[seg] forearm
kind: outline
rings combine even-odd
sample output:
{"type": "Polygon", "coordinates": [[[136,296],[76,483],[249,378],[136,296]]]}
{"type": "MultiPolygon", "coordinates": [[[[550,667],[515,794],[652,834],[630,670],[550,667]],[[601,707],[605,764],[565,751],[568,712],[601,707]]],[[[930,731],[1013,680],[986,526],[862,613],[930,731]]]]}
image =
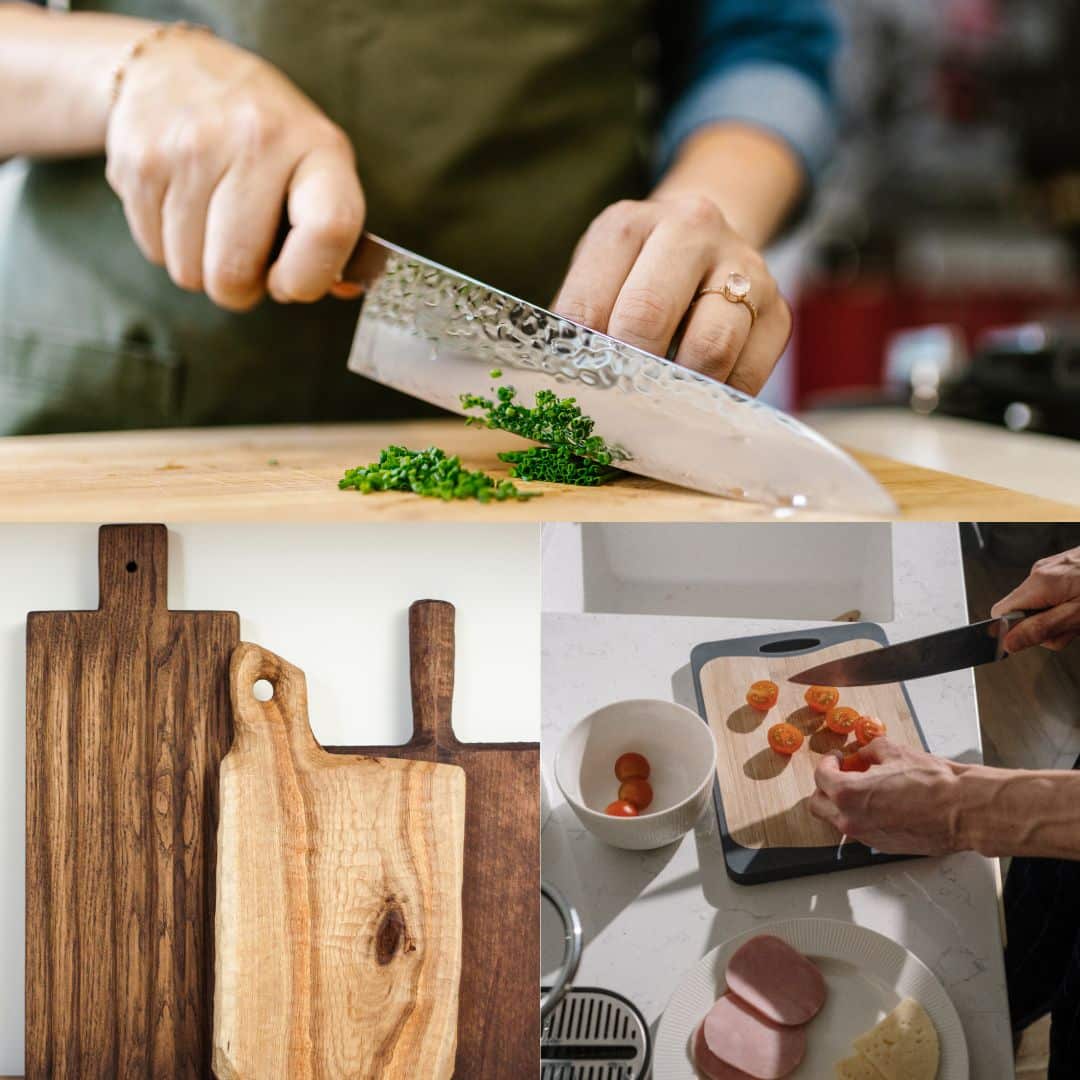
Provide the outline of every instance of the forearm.
{"type": "Polygon", "coordinates": [[[0,2],[0,101],[18,104],[0,111],[0,159],[17,155],[40,156],[79,156],[103,152],[115,69],[135,41],[147,33],[154,25],[146,20],[93,13],[53,13],[24,3],[0,2]]]}
{"type": "Polygon", "coordinates": [[[805,171],[797,155],[785,142],[756,127],[735,123],[724,122],[706,126],[687,138],[654,193],[658,197],[703,193],[717,204],[733,227],[753,246],[760,249],[773,237],[800,198],[806,183],[805,171]]]}
{"type": "Polygon", "coordinates": [[[1080,772],[1045,770],[1011,770],[972,766],[961,772],[963,846],[990,856],[1024,856],[1080,859],[1080,772]]]}

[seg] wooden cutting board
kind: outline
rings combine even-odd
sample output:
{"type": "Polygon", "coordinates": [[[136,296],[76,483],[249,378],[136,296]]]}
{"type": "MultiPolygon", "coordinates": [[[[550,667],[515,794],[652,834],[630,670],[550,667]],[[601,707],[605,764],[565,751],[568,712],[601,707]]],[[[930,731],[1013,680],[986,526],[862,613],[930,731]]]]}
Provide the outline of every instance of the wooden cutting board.
{"type": "Polygon", "coordinates": [[[461,953],[461,898],[466,778],[457,765],[327,753],[314,739],[309,724],[303,672],[257,645],[241,644],[233,655],[230,673],[236,740],[221,765],[216,934],[213,1065],[219,1080],[308,1080],[346,1076],[360,1080],[440,1080],[451,1076],[455,1054],[461,953]],[[252,690],[259,679],[273,687],[271,700],[257,700],[252,690]]]}
{"type": "MultiPolygon", "coordinates": [[[[442,501],[400,492],[366,496],[336,488],[345,468],[376,460],[382,447],[395,444],[419,448],[435,445],[461,457],[466,466],[504,478],[507,468],[496,455],[525,444],[509,434],[469,428],[457,419],[406,422],[271,426],[9,437],[0,441],[0,521],[83,521],[108,516],[121,519],[157,513],[171,521],[243,520],[302,521],[388,520],[551,521],[770,521],[776,519],[769,507],[715,497],[634,476],[595,489],[538,483],[545,496],[530,501],[481,504],[473,500],[442,501]]],[[[1071,521],[1080,519],[1080,505],[1043,498],[861,452],[852,454],[886,489],[900,506],[896,518],[947,521],[1071,521]]],[[[855,513],[796,511],[787,520],[862,520],[855,513]]]]}
{"type": "Polygon", "coordinates": [[[167,608],[167,532],[162,525],[105,526],[99,532],[100,604],[96,611],[34,612],[27,619],[26,866],[26,1072],[30,1077],[75,1078],[209,1077],[217,768],[232,739],[226,677],[230,654],[239,640],[239,618],[232,612],[174,612],[167,608]]]}
{"type": "Polygon", "coordinates": [[[411,605],[409,619],[414,735],[404,746],[343,748],[339,751],[460,764],[467,776],[462,973],[455,1080],[516,1080],[537,1075],[539,1047],[539,913],[540,863],[539,748],[538,743],[460,743],[452,727],[454,664],[454,606],[443,601],[423,600],[411,605]]]}
{"type": "MultiPolygon", "coordinates": [[[[805,686],[787,682],[790,676],[817,664],[881,646],[886,641],[880,627],[864,623],[707,644],[694,650],[693,668],[701,711],[717,739],[717,807],[729,870],[738,881],[765,880],[835,869],[885,858],[854,842],[844,842],[833,827],[811,815],[805,805],[815,789],[814,771],[823,754],[833,750],[853,751],[857,746],[853,736],[838,736],[824,727],[823,718],[804,704],[805,686]],[[767,729],[783,720],[797,726],[806,738],[802,748],[789,758],[775,752],[767,744],[767,729]],[[777,706],[764,715],[745,704],[745,693],[753,682],[765,679],[775,681],[781,690],[777,706]]],[[[926,745],[902,684],[841,688],[840,703],[884,721],[893,740],[922,750],[926,745]]]]}

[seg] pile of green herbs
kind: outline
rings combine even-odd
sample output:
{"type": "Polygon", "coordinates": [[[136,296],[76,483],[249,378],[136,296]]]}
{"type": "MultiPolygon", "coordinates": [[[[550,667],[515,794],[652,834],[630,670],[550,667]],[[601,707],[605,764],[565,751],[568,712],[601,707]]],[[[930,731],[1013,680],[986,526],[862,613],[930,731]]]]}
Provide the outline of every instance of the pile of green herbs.
{"type": "MultiPolygon", "coordinates": [[[[583,414],[574,397],[560,399],[552,390],[539,390],[532,407],[517,403],[513,386],[499,386],[495,399],[469,393],[460,395],[464,410],[482,410],[481,415],[468,416],[466,424],[505,431],[542,444],[531,448],[499,453],[499,459],[511,466],[509,473],[513,479],[595,487],[617,478],[621,472],[612,464],[624,456],[594,432],[595,422],[583,414]]],[[[338,485],[366,493],[381,491],[405,491],[446,500],[475,498],[482,502],[528,499],[539,494],[524,492],[510,480],[495,481],[489,474],[464,469],[459,458],[434,447],[418,452],[396,445],[383,450],[377,463],[348,470],[338,485]]],[[[493,380],[502,376],[497,368],[490,373],[493,380]]]]}
{"type": "Polygon", "coordinates": [[[385,491],[401,491],[448,501],[458,499],[475,499],[483,503],[510,500],[524,501],[535,496],[521,490],[510,480],[497,480],[482,471],[470,471],[463,467],[459,456],[449,456],[441,449],[433,447],[418,451],[395,445],[382,449],[377,463],[349,469],[339,482],[339,489],[355,489],[364,494],[385,491]]]}

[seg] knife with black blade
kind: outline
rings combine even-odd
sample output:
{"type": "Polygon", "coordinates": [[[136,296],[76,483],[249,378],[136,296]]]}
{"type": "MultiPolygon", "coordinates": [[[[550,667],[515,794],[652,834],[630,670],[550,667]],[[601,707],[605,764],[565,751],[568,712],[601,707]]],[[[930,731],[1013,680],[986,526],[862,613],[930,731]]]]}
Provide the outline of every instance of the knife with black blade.
{"type": "Polygon", "coordinates": [[[885,647],[872,649],[819,665],[789,677],[789,681],[797,684],[840,687],[877,685],[911,680],[978,666],[1008,658],[1002,644],[1009,630],[1033,612],[1013,612],[998,618],[987,619],[965,626],[885,647]]]}
{"type": "Polygon", "coordinates": [[[343,272],[343,281],[362,287],[360,314],[348,362],[351,371],[462,415],[461,394],[494,395],[495,386],[513,385],[522,404],[531,405],[540,389],[575,398],[585,415],[595,420],[595,433],[616,450],[614,464],[627,471],[709,493],[751,500],[780,508],[890,516],[898,509],[886,491],[846,453],[794,418],[724,384],[564,318],[367,233],[363,236],[343,272]],[[494,368],[505,377],[493,383],[494,368]]]}

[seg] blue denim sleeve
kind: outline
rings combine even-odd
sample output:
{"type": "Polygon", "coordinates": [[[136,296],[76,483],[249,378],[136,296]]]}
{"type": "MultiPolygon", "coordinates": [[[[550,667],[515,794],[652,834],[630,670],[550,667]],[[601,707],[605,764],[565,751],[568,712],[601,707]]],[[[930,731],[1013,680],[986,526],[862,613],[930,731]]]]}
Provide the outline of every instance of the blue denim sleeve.
{"type": "Polygon", "coordinates": [[[838,24],[828,0],[706,0],[702,7],[701,22],[693,44],[685,84],[664,118],[659,149],[661,166],[665,168],[684,139],[702,126],[719,121],[738,121],[764,128],[787,142],[800,157],[811,180],[816,178],[831,156],[835,135],[835,103],[831,74],[832,63],[839,44],[838,24]]]}

